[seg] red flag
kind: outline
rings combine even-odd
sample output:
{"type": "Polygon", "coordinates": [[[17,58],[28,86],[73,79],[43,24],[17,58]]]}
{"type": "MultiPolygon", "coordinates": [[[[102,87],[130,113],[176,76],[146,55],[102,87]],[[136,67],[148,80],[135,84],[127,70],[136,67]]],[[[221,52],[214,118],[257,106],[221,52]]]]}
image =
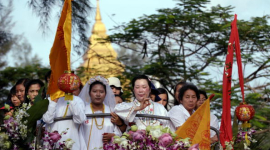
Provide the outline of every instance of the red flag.
{"type": "Polygon", "coordinates": [[[231,85],[232,73],[233,61],[233,57],[234,47],[235,49],[238,68],[239,82],[242,94],[243,102],[244,100],[243,75],[242,70],[242,66],[240,49],[240,45],[238,32],[237,25],[237,15],[235,15],[235,17],[232,23],[231,24],[231,32],[228,46],[228,50],[225,63],[223,78],[223,101],[222,108],[223,106],[222,114],[220,132],[220,141],[224,149],[225,147],[225,142],[228,141],[228,142],[232,141],[232,134],[231,115],[231,100],[230,102],[231,94],[231,85]]]}

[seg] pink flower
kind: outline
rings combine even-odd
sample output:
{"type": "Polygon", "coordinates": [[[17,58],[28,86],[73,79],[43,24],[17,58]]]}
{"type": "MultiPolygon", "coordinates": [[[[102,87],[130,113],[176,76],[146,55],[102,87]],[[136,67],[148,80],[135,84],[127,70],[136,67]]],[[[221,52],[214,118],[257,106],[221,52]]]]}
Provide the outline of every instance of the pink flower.
{"type": "Polygon", "coordinates": [[[51,133],[49,133],[49,135],[50,139],[55,143],[61,139],[61,135],[57,132],[59,131],[55,131],[51,133]]]}
{"type": "Polygon", "coordinates": [[[132,137],[133,141],[143,141],[144,137],[144,133],[146,133],[141,131],[142,130],[138,130],[132,134],[132,137]]]}
{"type": "Polygon", "coordinates": [[[173,139],[169,133],[166,133],[162,134],[159,138],[159,145],[164,146],[162,147],[166,147],[173,142],[173,139]]]}
{"type": "Polygon", "coordinates": [[[189,150],[199,150],[199,144],[195,144],[188,149],[189,150]]]}
{"type": "Polygon", "coordinates": [[[138,133],[145,135],[146,133],[146,131],[144,130],[137,130],[138,133]]]}

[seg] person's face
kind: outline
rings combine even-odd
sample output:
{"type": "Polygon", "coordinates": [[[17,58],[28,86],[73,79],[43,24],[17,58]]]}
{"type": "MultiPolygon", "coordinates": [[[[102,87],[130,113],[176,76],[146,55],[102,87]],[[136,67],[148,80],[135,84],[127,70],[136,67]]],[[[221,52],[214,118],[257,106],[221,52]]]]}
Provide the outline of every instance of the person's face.
{"type": "Polygon", "coordinates": [[[206,98],[203,94],[200,94],[200,98],[197,102],[197,106],[196,107],[198,108],[205,102],[206,98]]]}
{"type": "Polygon", "coordinates": [[[161,100],[157,102],[161,104],[163,104],[161,105],[166,106],[167,102],[168,104],[167,94],[161,94],[157,95],[161,98],[161,100]]]}
{"type": "Polygon", "coordinates": [[[14,106],[20,106],[21,102],[17,97],[16,95],[12,95],[11,98],[11,100],[14,106]]]}
{"type": "Polygon", "coordinates": [[[175,98],[179,103],[179,91],[182,87],[184,85],[178,85],[176,88],[175,94],[175,98]]]}
{"type": "Polygon", "coordinates": [[[121,89],[113,86],[111,86],[112,92],[113,90],[114,95],[120,95],[121,89]]]}
{"type": "Polygon", "coordinates": [[[78,96],[79,95],[81,90],[80,89],[79,87],[77,90],[73,91],[73,95],[78,96]]]}
{"type": "Polygon", "coordinates": [[[121,98],[118,96],[116,96],[115,99],[116,104],[122,103],[123,102],[121,98]]]}
{"type": "Polygon", "coordinates": [[[156,95],[154,94],[150,94],[150,99],[153,101],[155,101],[156,95]]]}
{"type": "Polygon", "coordinates": [[[145,80],[147,79],[139,79],[135,81],[134,89],[132,90],[134,90],[134,94],[137,100],[140,101],[144,99],[144,98],[148,98],[150,94],[151,91],[147,81],[145,80]]]}
{"type": "Polygon", "coordinates": [[[181,103],[187,111],[191,114],[194,109],[195,109],[197,101],[197,97],[195,91],[189,89],[187,90],[186,90],[181,101],[180,101],[181,103]]]}
{"type": "Polygon", "coordinates": [[[23,84],[20,84],[16,86],[16,95],[18,99],[22,102],[24,102],[25,90],[25,88],[23,84]]]}
{"type": "Polygon", "coordinates": [[[29,93],[27,93],[31,101],[34,101],[34,98],[37,96],[40,89],[41,88],[39,84],[33,84],[29,87],[28,92],[29,93]]]}
{"type": "Polygon", "coordinates": [[[96,105],[98,105],[102,104],[105,98],[106,94],[105,90],[103,85],[99,84],[95,84],[92,88],[89,94],[91,98],[92,103],[96,105]]]}

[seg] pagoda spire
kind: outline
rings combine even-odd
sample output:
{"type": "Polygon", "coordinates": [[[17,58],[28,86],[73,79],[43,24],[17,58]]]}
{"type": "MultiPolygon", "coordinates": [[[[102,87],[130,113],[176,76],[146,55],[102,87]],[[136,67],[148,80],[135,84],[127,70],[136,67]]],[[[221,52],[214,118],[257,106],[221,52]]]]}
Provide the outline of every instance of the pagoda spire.
{"type": "Polygon", "coordinates": [[[84,74],[85,76],[80,80],[84,83],[88,82],[89,77],[92,77],[98,74],[108,78],[108,77],[117,76],[121,75],[123,71],[124,71],[123,66],[117,59],[117,54],[115,50],[113,48],[110,42],[105,40],[108,36],[106,32],[106,28],[104,23],[102,21],[100,7],[99,0],[97,0],[96,7],[95,21],[92,28],[92,34],[89,39],[90,44],[88,48],[87,53],[84,54],[83,58],[84,62],[80,65],[85,68],[84,74]]]}
{"type": "Polygon", "coordinates": [[[101,17],[100,11],[99,0],[97,0],[97,4],[96,13],[95,19],[96,23],[97,21],[101,21],[102,18],[101,17]]]}
{"type": "Polygon", "coordinates": [[[101,16],[99,2],[99,0],[97,0],[97,6],[96,11],[95,22],[92,29],[92,34],[98,35],[104,38],[105,37],[107,36],[106,32],[106,28],[104,24],[101,19],[102,19],[101,16]]]}

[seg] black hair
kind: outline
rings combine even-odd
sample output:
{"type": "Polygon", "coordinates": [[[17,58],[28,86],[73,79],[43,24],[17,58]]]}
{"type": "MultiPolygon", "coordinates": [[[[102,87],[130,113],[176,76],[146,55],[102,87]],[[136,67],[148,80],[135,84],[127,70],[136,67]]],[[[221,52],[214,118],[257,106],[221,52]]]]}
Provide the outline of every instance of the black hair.
{"type": "Polygon", "coordinates": [[[115,97],[118,97],[122,99],[122,102],[125,102],[125,99],[120,95],[115,95],[115,97]]]}
{"type": "Polygon", "coordinates": [[[208,98],[208,97],[205,91],[201,90],[199,90],[199,94],[200,94],[204,95],[207,100],[208,98]]]}
{"type": "MultiPolygon", "coordinates": [[[[30,102],[30,99],[27,98],[28,91],[31,85],[38,84],[40,87],[41,89],[44,85],[44,83],[39,79],[33,79],[27,82],[29,83],[26,84],[25,91],[25,102],[28,103],[30,102]]],[[[45,93],[45,87],[42,92],[42,98],[45,98],[46,94],[45,93]]]]}
{"type": "Polygon", "coordinates": [[[16,97],[16,86],[13,86],[10,90],[9,94],[8,95],[6,103],[11,106],[14,107],[14,106],[11,99],[15,94],[16,97]]]}
{"type": "Polygon", "coordinates": [[[101,84],[104,88],[106,94],[106,87],[102,82],[98,81],[94,81],[91,85],[90,83],[89,92],[89,94],[93,86],[97,84],[101,84]]]}
{"type": "Polygon", "coordinates": [[[45,78],[44,78],[46,83],[48,83],[48,77],[50,79],[51,74],[51,70],[50,70],[45,74],[45,78]]]}
{"type": "Polygon", "coordinates": [[[83,85],[80,81],[80,88],[79,86],[80,92],[82,90],[83,86],[83,85]]]}
{"type": "Polygon", "coordinates": [[[181,81],[177,83],[174,87],[174,105],[179,105],[180,104],[178,100],[176,99],[175,94],[178,86],[180,85],[184,86],[186,83],[186,81],[181,81]]]}
{"type": "Polygon", "coordinates": [[[200,98],[200,94],[198,88],[194,85],[190,83],[187,84],[187,82],[179,91],[179,97],[178,97],[180,102],[181,101],[183,100],[184,93],[188,90],[193,90],[195,93],[198,101],[200,98]]]}
{"type": "Polygon", "coordinates": [[[167,102],[165,106],[164,106],[167,110],[167,106],[169,102],[169,98],[168,93],[164,88],[159,88],[156,90],[160,93],[158,94],[166,94],[167,96],[167,102]]]}
{"type": "Polygon", "coordinates": [[[20,79],[16,82],[15,87],[18,85],[22,84],[25,88],[27,84],[30,80],[31,79],[26,78],[22,78],[20,79]]]}
{"type": "Polygon", "coordinates": [[[136,80],[143,79],[145,79],[147,82],[149,86],[149,89],[151,89],[151,82],[147,76],[145,75],[138,75],[132,79],[132,87],[134,88],[136,80]]]}
{"type": "Polygon", "coordinates": [[[120,87],[116,87],[115,85],[111,85],[109,86],[118,90],[119,90],[123,89],[120,87]]]}

